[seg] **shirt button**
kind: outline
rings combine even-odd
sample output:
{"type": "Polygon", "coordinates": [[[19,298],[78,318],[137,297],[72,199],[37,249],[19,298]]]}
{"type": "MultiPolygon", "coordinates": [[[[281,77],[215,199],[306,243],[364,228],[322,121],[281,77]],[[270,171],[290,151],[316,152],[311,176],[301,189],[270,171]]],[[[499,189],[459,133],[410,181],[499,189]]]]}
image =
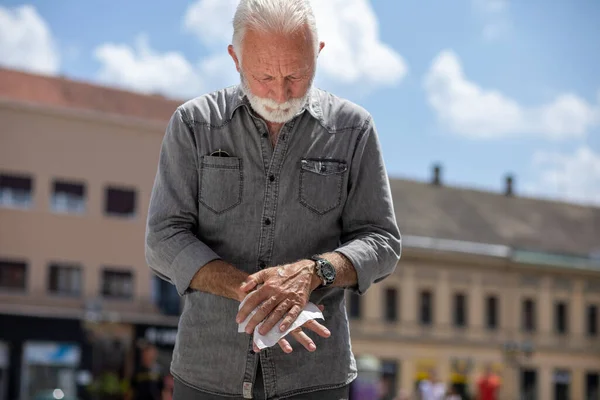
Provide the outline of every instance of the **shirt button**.
{"type": "Polygon", "coordinates": [[[266,224],[267,226],[271,224],[271,220],[268,218],[266,218],[264,222],[265,226],[266,224]]]}
{"type": "Polygon", "coordinates": [[[262,269],[266,268],[266,263],[263,261],[259,261],[259,268],[262,269]]]}
{"type": "Polygon", "coordinates": [[[274,175],[270,175],[269,178],[269,179],[271,182],[275,181],[275,176],[274,175]]]}
{"type": "Polygon", "coordinates": [[[262,135],[263,138],[267,138],[268,137],[268,133],[264,132],[262,135]]]}

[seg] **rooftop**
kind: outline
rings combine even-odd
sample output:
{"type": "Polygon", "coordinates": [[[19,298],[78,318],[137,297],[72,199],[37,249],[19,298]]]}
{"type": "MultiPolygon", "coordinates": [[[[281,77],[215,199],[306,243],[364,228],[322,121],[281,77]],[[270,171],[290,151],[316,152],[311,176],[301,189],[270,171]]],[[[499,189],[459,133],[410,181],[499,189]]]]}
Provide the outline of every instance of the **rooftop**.
{"type": "Polygon", "coordinates": [[[168,121],[175,110],[183,101],[170,100],[158,95],[145,95],[68,79],[59,77],[40,75],[4,68],[0,68],[0,98],[61,108],[92,110],[98,112],[135,118],[159,121],[168,121]]]}
{"type": "Polygon", "coordinates": [[[391,179],[391,186],[397,220],[402,233],[412,236],[507,246],[514,249],[587,257],[591,257],[600,250],[600,208],[534,198],[461,188],[407,180],[391,179]]]}

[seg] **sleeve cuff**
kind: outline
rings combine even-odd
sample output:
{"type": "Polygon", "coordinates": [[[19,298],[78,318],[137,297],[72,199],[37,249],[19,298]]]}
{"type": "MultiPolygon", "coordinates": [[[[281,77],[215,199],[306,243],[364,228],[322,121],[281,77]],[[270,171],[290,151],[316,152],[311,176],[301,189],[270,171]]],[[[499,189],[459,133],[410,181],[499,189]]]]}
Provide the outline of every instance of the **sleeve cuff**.
{"type": "Polygon", "coordinates": [[[372,259],[372,255],[368,254],[370,250],[364,248],[365,246],[358,243],[351,242],[335,250],[337,252],[348,258],[356,270],[358,283],[354,290],[360,295],[364,294],[371,285],[372,277],[367,264],[366,260],[372,259]]]}
{"type": "Polygon", "coordinates": [[[188,292],[191,281],[197,272],[206,264],[214,260],[220,259],[220,257],[206,245],[199,241],[194,241],[187,246],[176,256],[171,265],[171,269],[174,273],[174,283],[180,296],[182,296],[188,292]]]}

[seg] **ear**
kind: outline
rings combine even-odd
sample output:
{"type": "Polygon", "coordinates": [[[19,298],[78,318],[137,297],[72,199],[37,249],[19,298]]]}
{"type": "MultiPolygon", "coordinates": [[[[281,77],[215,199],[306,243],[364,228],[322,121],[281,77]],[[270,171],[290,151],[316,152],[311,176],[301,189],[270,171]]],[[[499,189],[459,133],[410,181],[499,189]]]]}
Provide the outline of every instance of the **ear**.
{"type": "Polygon", "coordinates": [[[236,68],[236,70],[241,73],[239,60],[234,50],[234,49],[233,45],[229,45],[228,48],[228,52],[235,64],[236,68]]]}
{"type": "Polygon", "coordinates": [[[319,46],[318,54],[320,54],[320,53],[323,49],[325,46],[325,42],[321,42],[320,41],[319,46]]]}

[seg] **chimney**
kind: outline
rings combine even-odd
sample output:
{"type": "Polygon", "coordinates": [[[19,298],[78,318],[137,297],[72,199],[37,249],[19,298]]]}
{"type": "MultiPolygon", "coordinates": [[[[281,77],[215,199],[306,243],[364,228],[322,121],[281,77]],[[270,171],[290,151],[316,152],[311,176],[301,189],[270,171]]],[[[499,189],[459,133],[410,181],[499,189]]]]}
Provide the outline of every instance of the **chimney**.
{"type": "Polygon", "coordinates": [[[514,179],[513,175],[509,174],[505,176],[505,196],[510,197],[514,196],[514,179]]]}
{"type": "Polygon", "coordinates": [[[439,163],[435,163],[433,167],[433,174],[432,181],[431,183],[436,186],[441,186],[441,166],[439,163]]]}

